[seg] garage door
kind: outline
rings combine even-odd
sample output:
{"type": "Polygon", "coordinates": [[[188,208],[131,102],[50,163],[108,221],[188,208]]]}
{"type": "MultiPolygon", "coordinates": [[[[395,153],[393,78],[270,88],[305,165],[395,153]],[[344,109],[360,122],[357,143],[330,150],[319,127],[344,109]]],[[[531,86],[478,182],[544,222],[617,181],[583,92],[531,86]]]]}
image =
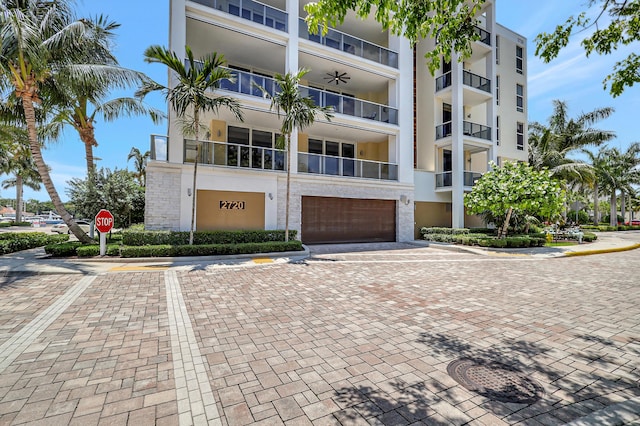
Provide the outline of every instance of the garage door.
{"type": "Polygon", "coordinates": [[[396,237],[396,200],[375,200],[304,196],[302,200],[302,241],[307,244],[330,243],[375,242],[394,242],[396,237]]]}

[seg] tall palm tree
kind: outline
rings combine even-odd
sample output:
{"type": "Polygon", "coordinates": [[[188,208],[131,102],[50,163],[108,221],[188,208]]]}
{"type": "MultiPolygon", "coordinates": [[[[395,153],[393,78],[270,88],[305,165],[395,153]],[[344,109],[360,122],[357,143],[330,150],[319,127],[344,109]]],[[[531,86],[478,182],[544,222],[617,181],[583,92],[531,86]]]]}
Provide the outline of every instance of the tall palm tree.
{"type": "MultiPolygon", "coordinates": [[[[634,191],[634,185],[640,184],[640,171],[637,166],[640,166],[640,143],[636,142],[628,146],[625,151],[621,151],[615,148],[611,149],[612,153],[611,160],[613,169],[616,173],[614,177],[614,197],[616,189],[620,191],[620,196],[621,214],[624,219],[625,215],[625,207],[626,195],[634,191]]],[[[612,201],[613,207],[610,214],[614,217],[610,220],[612,227],[614,218],[617,225],[617,211],[615,208],[614,198],[612,196],[612,201]]]]}
{"type": "Polygon", "coordinates": [[[58,112],[55,119],[74,128],[85,146],[85,153],[88,175],[95,171],[93,148],[98,146],[95,134],[96,117],[100,117],[105,122],[112,122],[119,118],[145,115],[149,116],[154,124],[160,123],[164,118],[164,113],[148,106],[139,99],[131,97],[123,97],[107,100],[107,96],[114,89],[123,89],[136,86],[149,79],[142,73],[121,67],[111,52],[113,33],[120,25],[101,15],[86,22],[88,29],[86,36],[87,42],[82,45],[82,49],[78,54],[81,62],[94,65],[95,75],[90,78],[57,82],[60,88],[58,112]]]}
{"type": "Polygon", "coordinates": [[[290,193],[290,175],[291,153],[290,145],[291,135],[295,130],[300,131],[313,124],[317,115],[322,113],[329,122],[333,115],[330,113],[333,111],[331,107],[321,107],[316,105],[311,97],[302,96],[299,87],[300,81],[310,70],[303,68],[296,73],[289,72],[284,75],[278,74],[274,75],[274,80],[277,84],[277,88],[271,96],[264,88],[260,88],[263,93],[266,97],[271,99],[271,110],[275,109],[279,118],[282,116],[281,134],[285,137],[285,148],[287,152],[287,165],[286,196],[285,219],[285,241],[289,241],[289,215],[290,193]]]}
{"type": "Polygon", "coordinates": [[[608,117],[613,113],[614,109],[609,107],[596,109],[590,112],[581,114],[575,118],[569,118],[567,103],[559,100],[553,100],[553,112],[545,124],[535,122],[529,123],[529,164],[537,170],[545,168],[549,169],[554,177],[565,180],[570,183],[579,183],[593,178],[593,172],[589,164],[571,158],[570,155],[587,147],[599,146],[615,137],[615,133],[610,131],[598,129],[592,127],[595,123],[608,117]]]}
{"type": "Polygon", "coordinates": [[[73,234],[83,243],[92,241],[73,219],[64,206],[54,185],[47,167],[43,159],[38,134],[36,111],[37,107],[55,87],[57,77],[63,76],[81,79],[91,77],[91,67],[78,66],[76,52],[81,51],[81,47],[87,27],[86,22],[74,19],[70,1],[43,2],[38,0],[6,0],[0,3],[0,75],[3,87],[9,87],[21,106],[26,124],[31,154],[43,183],[56,209],[73,234]]]}
{"type": "Polygon", "coordinates": [[[130,152],[127,158],[127,161],[134,159],[134,164],[135,170],[134,174],[137,179],[140,186],[144,187],[146,183],[146,165],[147,161],[150,156],[151,152],[147,150],[144,154],[136,147],[132,147],[130,152]]]}
{"type": "Polygon", "coordinates": [[[599,201],[601,192],[606,190],[612,180],[609,167],[608,168],[610,154],[609,149],[605,147],[601,147],[596,154],[591,151],[586,149],[581,150],[587,156],[589,164],[592,168],[594,176],[593,180],[590,183],[593,193],[594,217],[594,225],[598,225],[599,219],[599,201]]]}
{"type": "Polygon", "coordinates": [[[2,181],[2,188],[5,189],[16,188],[16,222],[21,222],[23,199],[23,187],[26,186],[35,191],[39,191],[41,188],[41,183],[40,176],[33,162],[30,157],[24,158],[24,157],[20,160],[11,160],[8,165],[7,168],[2,170],[5,174],[13,174],[14,176],[2,181]]]}
{"type": "Polygon", "coordinates": [[[196,156],[194,162],[192,210],[189,243],[193,245],[193,236],[195,224],[197,169],[201,148],[199,140],[199,135],[202,130],[201,115],[210,110],[216,115],[221,107],[228,108],[238,121],[243,121],[243,115],[238,101],[230,96],[213,95],[224,80],[235,81],[232,72],[228,69],[223,67],[226,62],[223,56],[216,53],[206,55],[195,61],[191,47],[185,45],[186,63],[175,53],[162,46],[154,45],[146,49],[144,53],[146,62],[164,64],[172,72],[171,81],[175,78],[177,82],[169,87],[150,81],[144,82],[135,95],[141,98],[152,92],[157,91],[162,93],[183,124],[183,134],[194,136],[196,143],[196,156]],[[192,116],[186,115],[190,111],[192,116]]]}

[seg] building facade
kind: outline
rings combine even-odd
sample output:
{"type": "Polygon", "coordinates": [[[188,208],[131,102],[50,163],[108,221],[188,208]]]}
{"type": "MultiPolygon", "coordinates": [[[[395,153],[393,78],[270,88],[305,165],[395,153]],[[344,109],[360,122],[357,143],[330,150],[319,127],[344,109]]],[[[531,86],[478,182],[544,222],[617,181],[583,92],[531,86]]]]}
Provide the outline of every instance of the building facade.
{"type": "Polygon", "coordinates": [[[273,75],[309,69],[300,89],[319,105],[332,107],[335,112],[330,122],[319,115],[313,125],[291,135],[291,177],[289,229],[297,230],[303,242],[311,243],[413,240],[419,227],[435,224],[462,226],[475,220],[464,216],[462,197],[475,176],[487,170],[488,159],[526,159],[525,151],[512,150],[506,132],[513,128],[516,114],[506,109],[522,101],[523,144],[526,144],[526,51],[522,51],[521,76],[506,68],[506,52],[501,65],[495,42],[498,37],[504,49],[526,45],[521,37],[495,24],[493,1],[488,1],[480,15],[491,44],[475,43],[473,57],[461,64],[454,60],[434,77],[420,61],[431,41],[423,40],[414,51],[406,40],[383,31],[373,19],[362,21],[350,13],[343,24],[324,35],[310,35],[305,22],[304,0],[171,0],[170,27],[170,49],[180,54],[188,44],[196,57],[215,52],[223,55],[237,79],[223,84],[218,93],[235,97],[241,103],[245,119],[241,123],[224,109],[203,118],[208,127],[198,161],[197,185],[193,189],[193,169],[196,153],[195,141],[183,138],[180,124],[171,111],[167,136],[152,136],[152,159],[147,166],[147,201],[145,219],[147,229],[190,230],[192,197],[196,197],[196,229],[285,229],[287,153],[277,145],[281,120],[256,85],[273,91],[273,75]],[[506,85],[518,80],[523,87],[522,100],[506,100],[508,87],[500,88],[500,102],[493,82],[499,75],[506,85]],[[500,119],[504,145],[499,142],[494,125],[500,119]]]}

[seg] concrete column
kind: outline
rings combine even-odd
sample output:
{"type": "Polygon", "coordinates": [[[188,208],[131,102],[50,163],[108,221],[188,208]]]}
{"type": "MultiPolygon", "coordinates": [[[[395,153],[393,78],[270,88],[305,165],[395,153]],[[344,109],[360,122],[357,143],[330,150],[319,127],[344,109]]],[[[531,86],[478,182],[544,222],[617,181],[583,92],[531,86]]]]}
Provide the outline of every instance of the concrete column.
{"type": "MultiPolygon", "coordinates": [[[[186,21],[185,0],[170,0],[170,7],[169,40],[169,48],[177,54],[183,60],[185,56],[186,34],[186,21]]],[[[182,126],[175,121],[177,118],[175,112],[171,109],[170,105],[167,106],[169,129],[168,134],[169,138],[168,155],[168,161],[175,163],[183,163],[183,143],[182,126]]],[[[175,84],[175,78],[171,72],[168,72],[168,86],[172,88],[175,84]]]]}
{"type": "Polygon", "coordinates": [[[452,228],[460,228],[464,227],[464,163],[463,122],[465,119],[464,115],[463,86],[463,64],[458,61],[459,57],[458,53],[453,53],[451,58],[452,92],[452,157],[452,228]]]}
{"type": "Polygon", "coordinates": [[[403,39],[392,43],[397,48],[399,61],[399,67],[400,75],[395,83],[395,100],[390,102],[393,106],[395,101],[398,108],[399,116],[398,118],[400,131],[396,140],[395,148],[398,155],[398,178],[400,182],[413,184],[414,173],[413,164],[413,110],[412,106],[413,102],[413,50],[407,41],[403,39]],[[403,103],[399,100],[405,100],[403,103]]]}
{"type": "MultiPolygon", "coordinates": [[[[286,48],[285,69],[285,73],[297,73],[299,68],[299,19],[298,0],[286,0],[286,10],[288,14],[288,31],[289,37],[286,48]]],[[[297,159],[298,155],[298,131],[295,129],[291,136],[290,147],[291,153],[290,157],[291,163],[290,168],[291,174],[296,174],[298,170],[298,163],[297,159]]]]}
{"type": "Polygon", "coordinates": [[[496,84],[497,80],[496,61],[496,36],[495,32],[496,28],[495,4],[487,9],[486,14],[486,21],[487,29],[491,34],[492,52],[487,56],[486,63],[486,78],[491,79],[492,97],[489,101],[486,109],[487,117],[487,126],[490,126],[492,130],[491,135],[492,146],[489,150],[488,160],[497,163],[497,118],[496,95],[497,91],[496,84]]]}

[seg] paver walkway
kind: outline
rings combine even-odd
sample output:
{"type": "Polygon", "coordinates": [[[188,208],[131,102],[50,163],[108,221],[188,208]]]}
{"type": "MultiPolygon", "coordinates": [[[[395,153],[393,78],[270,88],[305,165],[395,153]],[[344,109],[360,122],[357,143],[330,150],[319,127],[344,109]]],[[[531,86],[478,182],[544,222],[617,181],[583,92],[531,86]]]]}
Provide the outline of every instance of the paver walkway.
{"type": "Polygon", "coordinates": [[[564,424],[608,407],[631,417],[640,405],[640,251],[586,257],[553,259],[488,257],[396,244],[375,246],[379,250],[336,253],[330,246],[312,248],[313,258],[304,261],[246,266],[183,267],[157,271],[104,273],[85,277],[77,275],[12,276],[0,278],[0,425],[11,424],[159,424],[292,424],[398,424],[547,425],[564,424]],[[485,393],[466,390],[446,372],[451,362],[463,358],[503,364],[541,385],[545,391],[534,404],[498,402],[485,393]]]}

